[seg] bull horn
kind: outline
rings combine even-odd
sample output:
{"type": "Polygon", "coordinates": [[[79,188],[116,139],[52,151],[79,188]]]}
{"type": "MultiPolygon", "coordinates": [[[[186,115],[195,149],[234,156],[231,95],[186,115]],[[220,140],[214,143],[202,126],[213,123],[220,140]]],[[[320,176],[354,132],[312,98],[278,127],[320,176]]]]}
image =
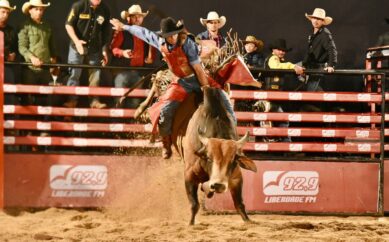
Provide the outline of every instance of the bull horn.
{"type": "Polygon", "coordinates": [[[201,143],[205,146],[207,146],[208,142],[208,138],[204,136],[204,132],[199,128],[201,127],[198,127],[198,137],[201,143]]]}
{"type": "Polygon", "coordinates": [[[249,139],[249,131],[246,132],[246,133],[240,140],[236,141],[237,147],[238,145],[238,150],[239,150],[246,144],[249,139]]]}

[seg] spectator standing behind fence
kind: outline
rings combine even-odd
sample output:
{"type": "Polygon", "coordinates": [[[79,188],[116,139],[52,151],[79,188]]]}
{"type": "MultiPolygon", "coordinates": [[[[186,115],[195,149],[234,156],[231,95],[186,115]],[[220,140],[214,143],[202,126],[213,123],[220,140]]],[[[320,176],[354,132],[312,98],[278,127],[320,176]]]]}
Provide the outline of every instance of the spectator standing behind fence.
{"type": "MultiPolygon", "coordinates": [[[[126,31],[114,31],[113,38],[110,46],[113,55],[112,60],[112,66],[121,66],[126,67],[130,66],[135,67],[141,67],[152,63],[156,52],[156,50],[139,38],[126,31]]],[[[135,70],[113,70],[114,78],[114,83],[115,87],[120,88],[130,87],[140,79],[140,73],[135,70]]],[[[121,11],[121,18],[126,21],[130,25],[142,26],[144,18],[148,15],[148,11],[144,13],[139,5],[133,5],[126,11],[121,11]]],[[[142,99],[128,98],[123,106],[129,108],[136,108],[140,103],[142,99]]],[[[120,98],[116,101],[118,102],[120,98]]]]}
{"type": "MultiPolygon", "coordinates": [[[[303,66],[309,69],[318,69],[325,70],[330,73],[334,71],[335,66],[337,63],[337,53],[336,46],[331,33],[325,26],[331,24],[333,20],[331,17],[326,16],[325,10],[320,8],[315,8],[313,13],[310,15],[306,13],[305,16],[311,23],[313,27],[313,32],[308,38],[308,51],[303,61],[303,66]]],[[[321,75],[309,75],[306,87],[306,91],[323,91],[319,84],[320,83],[321,75]]]]}
{"type": "MultiPolygon", "coordinates": [[[[56,63],[56,58],[52,28],[48,23],[42,20],[45,11],[48,6],[50,6],[50,3],[45,4],[40,0],[31,0],[23,4],[22,11],[24,14],[29,15],[29,18],[24,22],[18,35],[19,41],[19,51],[26,61],[32,63],[32,66],[29,66],[23,69],[22,76],[22,80],[24,84],[35,85],[48,85],[53,80],[49,68],[41,67],[42,64],[49,63],[56,63]]],[[[30,96],[27,101],[27,104],[32,105],[30,104],[47,105],[47,98],[39,97],[34,99],[30,96]]]]}
{"type": "MultiPolygon", "coordinates": [[[[17,36],[16,32],[13,27],[8,24],[9,15],[12,11],[16,9],[17,6],[11,7],[8,0],[0,0],[0,29],[4,34],[4,60],[10,62],[15,61],[17,52],[18,45],[17,36]]],[[[5,78],[5,83],[15,84],[15,73],[13,67],[7,65],[6,64],[4,68],[5,72],[4,76],[5,78]]],[[[5,104],[15,104],[15,96],[11,94],[5,94],[5,104]]]]}
{"type": "Polygon", "coordinates": [[[222,47],[226,42],[225,39],[222,34],[220,34],[219,30],[224,26],[226,22],[226,17],[224,16],[220,16],[220,18],[218,13],[214,11],[210,11],[212,12],[209,12],[206,19],[200,18],[200,22],[203,26],[207,28],[207,30],[203,32],[198,34],[197,37],[201,40],[213,40],[215,41],[218,48],[222,47]]]}
{"type": "Polygon", "coordinates": [[[244,46],[246,52],[244,56],[245,63],[246,63],[248,67],[254,68],[263,67],[264,61],[264,56],[262,52],[262,51],[264,44],[262,40],[256,39],[256,37],[248,35],[243,42],[244,46]]]}
{"type": "MultiPolygon", "coordinates": [[[[304,68],[298,65],[292,63],[285,60],[285,54],[293,49],[292,48],[288,48],[285,39],[277,39],[271,43],[269,47],[272,52],[270,56],[266,58],[265,63],[265,69],[290,69],[295,70],[296,74],[300,75],[304,73],[304,68]]],[[[265,90],[277,91],[281,91],[284,83],[284,79],[282,75],[275,75],[270,77],[265,78],[265,90]]],[[[273,102],[270,104],[265,103],[263,111],[267,112],[271,111],[272,112],[283,112],[282,106],[278,103],[273,102]]],[[[289,122],[274,122],[274,127],[289,127],[289,122]]],[[[290,137],[286,137],[281,141],[287,142],[291,142],[290,137]]]]}
{"type": "MultiPolygon", "coordinates": [[[[108,61],[107,52],[107,44],[109,43],[110,33],[110,23],[109,25],[110,13],[108,7],[100,0],[79,0],[73,4],[67,18],[65,26],[67,32],[71,40],[69,48],[68,59],[68,64],[83,64],[84,60],[88,60],[89,65],[106,65],[108,61]]],[[[82,71],[80,68],[71,68],[70,75],[67,85],[70,86],[79,86],[79,81],[82,71]]],[[[99,86],[101,69],[89,69],[89,86],[99,86]]],[[[96,96],[90,99],[90,108],[102,108],[106,107],[106,104],[100,102],[96,96]]],[[[77,106],[77,97],[72,96],[69,101],[65,103],[65,107],[73,107],[77,106]]]]}

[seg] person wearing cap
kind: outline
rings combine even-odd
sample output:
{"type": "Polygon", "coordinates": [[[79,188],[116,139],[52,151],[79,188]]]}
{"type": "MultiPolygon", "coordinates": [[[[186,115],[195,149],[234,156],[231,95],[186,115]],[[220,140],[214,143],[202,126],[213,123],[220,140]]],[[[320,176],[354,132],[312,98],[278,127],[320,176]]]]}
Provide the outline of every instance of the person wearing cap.
{"type": "MultiPolygon", "coordinates": [[[[113,56],[111,63],[114,66],[121,66],[126,67],[130,66],[135,67],[141,67],[148,64],[152,64],[155,57],[155,49],[139,38],[125,31],[114,31],[113,38],[110,47],[113,56]]],[[[123,88],[130,87],[140,79],[140,75],[138,71],[134,70],[113,70],[114,80],[114,84],[116,88],[123,88]]],[[[126,11],[121,11],[121,18],[127,22],[127,24],[132,25],[142,26],[144,18],[148,15],[148,11],[144,13],[139,5],[133,5],[126,11]]],[[[123,106],[130,108],[135,108],[141,103],[141,99],[132,98],[130,99],[126,99],[127,103],[123,106]]]]}
{"type": "Polygon", "coordinates": [[[264,45],[263,41],[258,39],[257,40],[255,36],[248,35],[243,42],[244,46],[246,52],[244,56],[245,63],[246,63],[248,67],[263,67],[264,61],[264,55],[262,54],[262,50],[264,45]]]}
{"type": "MultiPolygon", "coordinates": [[[[107,50],[111,34],[109,22],[110,16],[110,12],[107,6],[100,0],[79,0],[73,4],[68,15],[65,27],[71,41],[69,48],[68,59],[68,64],[83,64],[85,59],[89,65],[106,65],[108,61],[107,50]]],[[[67,86],[79,86],[80,82],[79,81],[82,71],[80,68],[71,68],[67,86]]],[[[99,86],[101,69],[89,69],[89,86],[99,86]]],[[[92,97],[90,103],[90,108],[105,108],[107,104],[101,103],[97,97],[92,97]]],[[[77,106],[77,97],[72,97],[69,101],[65,103],[65,107],[73,107],[77,106]]]]}
{"type": "MultiPolygon", "coordinates": [[[[325,70],[330,73],[333,72],[335,67],[337,63],[337,51],[336,46],[331,33],[325,26],[331,24],[333,20],[331,17],[327,16],[325,10],[320,8],[315,8],[312,14],[305,14],[306,18],[311,22],[313,28],[313,32],[308,38],[308,49],[307,53],[304,58],[303,62],[303,66],[310,69],[320,69],[325,70]]],[[[321,77],[318,75],[310,75],[308,79],[307,86],[307,91],[318,91],[322,90],[319,84],[321,77]]]]}
{"type": "MultiPolygon", "coordinates": [[[[49,7],[51,3],[43,3],[42,0],[31,0],[23,4],[22,11],[24,14],[29,16],[27,20],[23,23],[20,31],[18,34],[18,40],[19,52],[24,58],[26,62],[30,62],[33,64],[22,71],[22,80],[24,84],[37,85],[49,85],[49,83],[53,81],[49,68],[42,68],[41,64],[56,63],[56,52],[53,35],[53,31],[49,23],[43,21],[43,16],[47,7],[49,7]]],[[[47,103],[47,99],[36,98],[34,101],[30,96],[26,102],[30,105],[34,103],[42,105],[47,103]]]]}
{"type": "MultiPolygon", "coordinates": [[[[13,27],[8,24],[8,20],[11,12],[15,10],[16,6],[11,7],[8,0],[0,0],[0,29],[4,34],[4,60],[10,62],[15,61],[17,53],[18,45],[17,34],[13,27]]],[[[15,84],[15,72],[12,66],[4,65],[4,71],[5,83],[15,84]]],[[[5,94],[5,100],[6,104],[15,104],[14,95],[5,94]]]]}
{"type": "MultiPolygon", "coordinates": [[[[376,45],[377,46],[385,46],[389,45],[389,32],[384,32],[386,33],[381,34],[378,38],[376,45]]],[[[389,18],[385,18],[386,23],[389,24],[389,18]]]]}
{"type": "MultiPolygon", "coordinates": [[[[304,70],[304,68],[296,64],[291,63],[286,61],[285,58],[286,53],[292,50],[292,48],[288,48],[285,39],[279,38],[270,43],[269,48],[272,52],[271,55],[266,58],[265,63],[265,68],[270,69],[292,69],[299,75],[303,74],[304,70]]],[[[272,82],[268,84],[264,87],[268,90],[279,90],[283,87],[281,83],[275,84],[271,84],[272,82]]]]}
{"type": "MultiPolygon", "coordinates": [[[[296,74],[300,75],[304,73],[304,68],[296,64],[291,63],[286,61],[285,57],[286,53],[293,49],[288,47],[285,39],[279,38],[270,43],[269,48],[272,53],[266,59],[264,65],[265,69],[290,69],[294,70],[296,74]]],[[[273,75],[275,76],[265,77],[265,90],[276,91],[281,91],[283,88],[284,80],[284,76],[273,75]]],[[[262,105],[269,108],[268,109],[263,111],[270,112],[283,112],[282,104],[272,101],[270,105],[262,105]]],[[[273,122],[274,127],[289,127],[289,122],[273,122]]],[[[284,142],[289,142],[291,141],[290,137],[285,137],[280,140],[284,142]]]]}
{"type": "MultiPolygon", "coordinates": [[[[142,39],[159,50],[167,63],[169,68],[177,78],[170,84],[165,94],[159,98],[159,102],[153,105],[149,111],[154,128],[158,122],[159,132],[162,137],[163,145],[162,156],[166,159],[172,155],[171,144],[171,136],[174,115],[180,104],[187,98],[190,93],[201,93],[201,87],[210,86],[221,88],[221,85],[208,76],[205,72],[202,65],[197,44],[192,36],[187,33],[182,21],[177,21],[170,17],[161,20],[160,25],[161,30],[156,33],[140,26],[132,25],[125,25],[115,18],[110,21],[114,29],[127,31],[136,36],[142,39]]],[[[226,95],[222,95],[222,99],[228,111],[236,122],[236,119],[231,105],[226,95]]]]}
{"type": "Polygon", "coordinates": [[[200,18],[200,22],[203,26],[207,28],[207,30],[198,34],[197,38],[201,40],[213,40],[215,41],[218,48],[222,47],[226,42],[224,36],[218,31],[225,25],[226,21],[226,17],[224,16],[219,16],[219,14],[218,13],[214,11],[210,11],[208,14],[206,19],[200,18]]]}

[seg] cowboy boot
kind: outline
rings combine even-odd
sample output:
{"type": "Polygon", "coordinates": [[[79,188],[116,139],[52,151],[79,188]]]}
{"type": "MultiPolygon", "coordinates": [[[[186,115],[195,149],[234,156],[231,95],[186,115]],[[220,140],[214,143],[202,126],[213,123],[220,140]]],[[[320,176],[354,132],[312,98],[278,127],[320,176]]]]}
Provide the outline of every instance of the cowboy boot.
{"type": "Polygon", "coordinates": [[[163,136],[162,139],[163,144],[162,151],[162,155],[163,159],[169,159],[171,157],[172,153],[171,145],[172,143],[170,135],[166,135],[168,136],[163,136]]]}

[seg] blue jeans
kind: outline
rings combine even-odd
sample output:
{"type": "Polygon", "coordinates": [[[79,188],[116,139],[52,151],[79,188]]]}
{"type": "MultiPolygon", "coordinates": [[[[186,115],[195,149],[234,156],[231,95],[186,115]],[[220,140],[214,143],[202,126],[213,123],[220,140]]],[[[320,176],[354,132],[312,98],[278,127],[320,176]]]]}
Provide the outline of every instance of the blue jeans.
{"type": "MultiPolygon", "coordinates": [[[[84,62],[85,57],[87,57],[89,66],[90,65],[101,65],[102,55],[99,51],[94,53],[89,53],[86,55],[80,55],[74,47],[70,44],[69,48],[68,59],[68,63],[71,64],[83,64],[84,62]]],[[[80,84],[79,80],[82,73],[82,69],[78,68],[70,68],[70,76],[67,83],[67,86],[79,86],[80,84]]],[[[88,69],[89,75],[89,86],[99,86],[101,69],[88,69]]]]}
{"type": "MultiPolygon", "coordinates": [[[[289,122],[287,121],[280,122],[274,121],[273,123],[274,127],[279,127],[288,128],[289,126],[289,122]]],[[[269,111],[273,112],[277,112],[282,113],[284,112],[282,108],[279,104],[273,104],[272,102],[272,109],[269,111]]],[[[291,142],[291,138],[288,136],[286,137],[281,138],[281,142],[291,142]]]]}
{"type": "MultiPolygon", "coordinates": [[[[177,101],[170,101],[161,108],[159,123],[159,131],[161,136],[171,135],[172,131],[172,127],[175,113],[181,102],[177,101]]],[[[188,94],[193,92],[197,93],[201,93],[201,89],[198,81],[196,76],[194,76],[184,79],[179,79],[178,84],[183,87],[188,94]]],[[[236,118],[231,104],[225,92],[223,90],[221,97],[224,105],[226,109],[230,114],[233,119],[236,125],[236,118]]]]}
{"type": "Polygon", "coordinates": [[[318,91],[322,91],[322,89],[320,85],[319,85],[321,77],[322,76],[315,75],[311,75],[306,85],[306,91],[310,91],[313,92],[318,91]]]}
{"type": "MultiPolygon", "coordinates": [[[[121,71],[115,74],[114,83],[115,87],[118,88],[129,88],[133,86],[140,78],[140,75],[138,71],[131,70],[129,71],[121,71]]],[[[129,98],[125,99],[125,104],[124,102],[123,107],[128,108],[136,108],[142,101],[142,99],[138,98],[129,98]]],[[[120,100],[120,96],[119,98],[118,96],[117,101],[120,100]]]]}

